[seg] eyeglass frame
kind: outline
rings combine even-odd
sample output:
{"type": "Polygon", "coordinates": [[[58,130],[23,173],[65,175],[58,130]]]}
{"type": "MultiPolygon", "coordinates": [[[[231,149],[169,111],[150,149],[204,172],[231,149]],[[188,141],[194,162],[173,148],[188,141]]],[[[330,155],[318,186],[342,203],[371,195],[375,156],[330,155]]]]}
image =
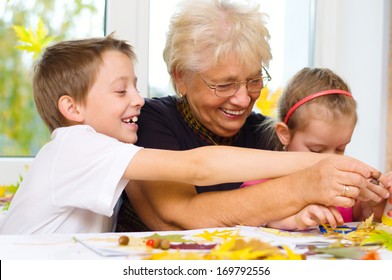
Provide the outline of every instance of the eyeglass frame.
{"type": "MultiPolygon", "coordinates": [[[[214,90],[214,94],[218,97],[229,97],[233,96],[237,93],[240,88],[242,83],[246,83],[246,90],[250,93],[254,93],[259,91],[250,91],[248,90],[248,86],[249,82],[260,79],[258,78],[248,80],[236,82],[231,82],[224,84],[223,83],[213,84],[208,83],[200,74],[201,73],[197,73],[200,78],[206,86],[207,86],[211,89],[214,90]],[[232,84],[236,86],[237,87],[232,95],[218,95],[217,92],[217,87],[221,85],[229,85],[227,84],[232,84]]],[[[267,76],[263,76],[263,73],[260,77],[261,80],[262,78],[263,83],[262,88],[261,86],[260,90],[264,88],[268,83],[268,82],[272,80],[272,78],[269,73],[265,67],[261,67],[265,72],[267,76]],[[264,79],[267,79],[266,83],[264,85],[264,79]]]]}

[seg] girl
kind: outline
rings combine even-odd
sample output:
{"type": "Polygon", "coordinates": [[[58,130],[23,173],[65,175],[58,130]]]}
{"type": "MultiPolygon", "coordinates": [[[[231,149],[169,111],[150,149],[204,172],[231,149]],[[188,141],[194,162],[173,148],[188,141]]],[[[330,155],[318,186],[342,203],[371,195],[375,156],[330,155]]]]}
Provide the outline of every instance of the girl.
{"type": "MultiPolygon", "coordinates": [[[[276,150],[291,151],[309,151],[317,153],[344,154],[346,147],[350,142],[357,121],[356,102],[351,95],[349,87],[339,76],[329,69],[321,68],[304,68],[293,76],[284,90],[278,104],[278,121],[268,124],[271,134],[270,140],[276,145],[276,150]]],[[[345,208],[311,204],[304,208],[296,214],[283,219],[268,223],[268,226],[286,229],[303,229],[321,223],[329,223],[334,227],[338,224],[359,220],[362,213],[360,204],[358,201],[354,208],[345,208]],[[355,215],[352,214],[355,207],[355,215]]],[[[349,196],[352,187],[345,185],[341,189],[345,196],[349,196]]],[[[245,182],[243,186],[251,185],[262,181],[245,182]]],[[[382,204],[378,208],[382,209],[382,204]]]]}

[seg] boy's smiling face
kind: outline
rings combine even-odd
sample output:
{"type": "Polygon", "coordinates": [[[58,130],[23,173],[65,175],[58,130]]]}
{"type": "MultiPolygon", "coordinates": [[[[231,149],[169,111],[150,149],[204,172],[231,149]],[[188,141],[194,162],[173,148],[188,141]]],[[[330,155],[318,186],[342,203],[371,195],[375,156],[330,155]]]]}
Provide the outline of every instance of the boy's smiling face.
{"type": "Polygon", "coordinates": [[[140,114],[141,107],[144,105],[144,100],[139,94],[136,84],[137,80],[135,76],[133,61],[126,55],[118,51],[106,51],[102,56],[102,63],[96,77],[95,82],[90,89],[87,95],[86,102],[79,105],[80,110],[83,115],[83,124],[90,125],[98,132],[115,138],[122,142],[129,143],[135,143],[137,140],[137,131],[138,127],[136,123],[137,119],[140,114]]]}

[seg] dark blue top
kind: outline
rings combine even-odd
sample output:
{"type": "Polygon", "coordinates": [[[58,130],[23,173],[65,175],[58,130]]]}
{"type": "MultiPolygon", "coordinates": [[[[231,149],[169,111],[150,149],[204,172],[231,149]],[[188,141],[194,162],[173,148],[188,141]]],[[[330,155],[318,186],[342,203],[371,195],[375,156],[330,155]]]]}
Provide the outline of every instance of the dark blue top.
{"type": "MultiPolygon", "coordinates": [[[[186,150],[203,146],[212,145],[193,130],[186,122],[178,111],[176,103],[178,98],[174,96],[168,96],[159,98],[147,99],[141,113],[138,123],[139,127],[138,134],[138,141],[136,145],[147,148],[152,148],[172,150],[186,150]]],[[[241,129],[238,138],[233,142],[232,146],[273,150],[272,147],[268,147],[260,125],[265,122],[267,118],[263,115],[252,112],[241,129]]],[[[211,186],[196,187],[198,193],[209,191],[229,190],[239,188],[242,182],[236,183],[228,183],[211,186]]]]}
{"type": "MultiPolygon", "coordinates": [[[[147,99],[142,109],[138,122],[139,127],[138,132],[138,140],[137,145],[142,147],[151,148],[177,150],[185,150],[203,146],[212,145],[193,130],[185,121],[177,108],[177,97],[173,96],[159,98],[147,99]]],[[[265,134],[262,124],[268,124],[266,116],[252,112],[241,129],[239,135],[233,143],[233,146],[273,150],[273,147],[268,147],[265,134]]],[[[124,191],[121,207],[117,217],[116,231],[123,232],[150,231],[149,229],[140,219],[124,191]]],[[[197,193],[212,191],[230,190],[239,188],[242,182],[236,183],[228,183],[210,186],[196,187],[197,193]]]]}

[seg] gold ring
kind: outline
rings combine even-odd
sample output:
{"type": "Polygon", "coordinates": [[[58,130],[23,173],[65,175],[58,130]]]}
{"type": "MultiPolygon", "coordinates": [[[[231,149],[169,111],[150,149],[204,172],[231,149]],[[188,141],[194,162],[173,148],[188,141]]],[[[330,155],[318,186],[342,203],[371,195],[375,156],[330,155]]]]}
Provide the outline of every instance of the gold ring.
{"type": "Polygon", "coordinates": [[[350,193],[350,187],[346,185],[343,185],[342,188],[342,196],[347,197],[349,197],[350,193]]]}

